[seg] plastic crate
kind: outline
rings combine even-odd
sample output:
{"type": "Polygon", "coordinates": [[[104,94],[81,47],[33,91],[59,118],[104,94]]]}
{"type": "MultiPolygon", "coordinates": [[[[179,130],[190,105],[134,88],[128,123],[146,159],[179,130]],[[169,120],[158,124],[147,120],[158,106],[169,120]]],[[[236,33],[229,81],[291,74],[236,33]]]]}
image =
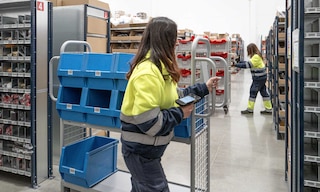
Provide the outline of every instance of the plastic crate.
{"type": "Polygon", "coordinates": [[[84,53],[61,53],[60,58],[59,65],[58,63],[57,73],[60,83],[63,86],[76,87],[82,87],[86,86],[86,80],[84,77],[84,71],[86,66],[86,62],[84,58],[84,53]]]}
{"type": "Polygon", "coordinates": [[[93,136],[72,144],[62,147],[60,162],[59,171],[63,180],[70,183],[84,187],[88,188],[93,186],[103,180],[117,171],[117,148],[119,141],[116,139],[105,137],[97,136],[93,136]]]}
{"type": "Polygon", "coordinates": [[[87,123],[91,123],[90,124],[103,126],[114,127],[115,125],[114,117],[115,115],[114,109],[110,109],[110,105],[113,91],[109,90],[101,90],[84,88],[84,101],[83,105],[85,109],[87,123]]]}
{"type": "Polygon", "coordinates": [[[113,79],[112,66],[113,68],[113,54],[93,53],[88,53],[85,55],[87,63],[85,71],[85,75],[87,78],[87,87],[95,89],[110,90],[115,89],[115,85],[113,79]]]}
{"type": "MultiPolygon", "coordinates": [[[[194,128],[196,133],[201,130],[205,127],[204,120],[203,118],[195,118],[195,124],[193,127],[191,124],[192,120],[190,116],[189,118],[183,120],[179,125],[174,128],[174,135],[175,137],[186,138],[190,138],[191,136],[191,128],[194,128]]],[[[196,113],[203,114],[205,111],[205,98],[203,98],[198,102],[197,102],[195,107],[196,113]]]]}
{"type": "Polygon", "coordinates": [[[133,58],[135,55],[136,54],[126,53],[113,53],[113,68],[114,78],[119,79],[126,79],[126,73],[129,71],[130,67],[130,63],[133,58]]]}
{"type": "Polygon", "coordinates": [[[58,92],[58,96],[56,104],[57,109],[61,119],[74,121],[81,122],[85,122],[86,120],[86,115],[84,109],[81,105],[81,101],[83,96],[83,90],[82,88],[72,87],[68,87],[60,86],[58,92]]]}
{"type": "Polygon", "coordinates": [[[174,128],[174,136],[177,137],[183,138],[187,138],[191,137],[191,117],[188,118],[183,120],[179,125],[174,128]]]}
{"type": "Polygon", "coordinates": [[[126,88],[128,82],[126,78],[126,73],[129,71],[130,67],[130,61],[133,59],[134,55],[135,54],[125,53],[114,53],[113,58],[114,63],[113,68],[113,72],[115,87],[116,90],[119,90],[124,91],[126,88]]]}

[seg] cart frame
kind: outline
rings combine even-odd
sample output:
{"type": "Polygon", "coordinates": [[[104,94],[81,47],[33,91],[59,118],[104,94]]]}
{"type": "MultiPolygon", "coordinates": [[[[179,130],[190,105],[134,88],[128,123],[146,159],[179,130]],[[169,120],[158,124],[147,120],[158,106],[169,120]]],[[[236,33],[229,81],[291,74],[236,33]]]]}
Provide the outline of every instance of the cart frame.
{"type": "MultiPolygon", "coordinates": [[[[210,192],[210,118],[214,112],[216,107],[215,102],[215,88],[214,91],[205,97],[202,105],[196,106],[196,109],[202,107],[201,111],[196,113],[195,109],[191,116],[191,138],[174,138],[173,141],[190,144],[191,149],[190,158],[191,162],[190,169],[190,186],[187,186],[169,181],[169,186],[176,187],[175,191],[188,192],[186,191],[195,192],[210,192]],[[203,120],[203,123],[197,126],[199,119],[203,120]]],[[[201,80],[204,82],[210,78],[210,74],[202,72],[208,72],[210,68],[215,75],[216,71],[216,66],[210,55],[210,42],[206,38],[197,37],[192,44],[192,50],[191,69],[192,73],[191,78],[191,84],[196,84],[196,77],[195,73],[196,69],[196,62],[204,62],[207,64],[201,66],[201,80]],[[207,57],[196,57],[197,45],[199,41],[204,42],[206,48],[207,57]]],[[[60,132],[61,142],[60,144],[61,148],[64,146],[91,136],[91,132],[88,133],[87,128],[91,128],[115,132],[120,132],[122,129],[117,128],[93,125],[91,124],[60,119],[60,132]]],[[[104,185],[105,181],[103,181],[91,188],[85,188],[68,183],[62,180],[61,183],[61,191],[66,191],[97,192],[101,191],[98,185],[104,185]]],[[[49,95],[53,102],[58,100],[53,94],[53,60],[58,60],[61,56],[53,56],[49,63],[49,95]]],[[[91,45],[84,41],[67,41],[61,46],[60,53],[65,52],[65,48],[70,44],[77,44],[84,45],[90,53],[91,51],[91,45]]],[[[119,170],[118,174],[130,174],[119,170]]],[[[214,58],[221,60],[225,62],[223,58],[214,58]]],[[[118,192],[119,188],[114,190],[118,192]]],[[[105,179],[108,180],[109,177],[105,179]]]]}

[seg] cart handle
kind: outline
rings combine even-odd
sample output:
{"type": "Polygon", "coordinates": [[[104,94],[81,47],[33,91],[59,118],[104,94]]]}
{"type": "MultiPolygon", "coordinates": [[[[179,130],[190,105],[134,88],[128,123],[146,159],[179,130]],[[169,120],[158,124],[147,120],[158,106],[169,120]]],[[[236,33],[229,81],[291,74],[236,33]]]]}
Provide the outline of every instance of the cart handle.
{"type": "MultiPolygon", "coordinates": [[[[195,114],[196,117],[210,117],[213,113],[215,108],[216,94],[215,95],[216,91],[216,88],[213,88],[212,92],[208,94],[211,95],[211,103],[209,103],[209,112],[206,114],[195,114]]],[[[195,60],[198,61],[206,61],[207,63],[212,65],[212,71],[213,73],[211,74],[215,74],[216,72],[216,66],[215,64],[210,58],[206,57],[195,57],[195,60]]]]}
{"type": "Polygon", "coordinates": [[[67,41],[65,41],[62,45],[60,49],[60,53],[66,52],[65,51],[66,47],[71,44],[85,45],[89,53],[90,52],[92,51],[91,45],[87,42],[85,41],[69,40],[67,41]]]}
{"type": "MultiPolygon", "coordinates": [[[[194,39],[192,46],[191,61],[191,71],[193,71],[193,73],[191,76],[191,83],[192,85],[196,83],[195,82],[196,61],[205,61],[212,66],[212,73],[215,74],[216,72],[216,66],[214,62],[208,57],[210,57],[211,47],[209,39],[198,36],[194,39]],[[196,52],[198,44],[200,41],[206,44],[207,49],[206,56],[207,57],[196,57],[196,52]]],[[[215,109],[215,104],[216,96],[215,92],[216,91],[215,87],[212,93],[208,93],[211,94],[211,103],[209,103],[209,109],[207,114],[195,114],[196,117],[210,117],[213,113],[215,109]]],[[[206,81],[210,78],[208,76],[206,80],[205,78],[204,81],[206,81]]]]}
{"type": "Polygon", "coordinates": [[[51,58],[49,62],[49,73],[48,71],[49,75],[49,95],[51,99],[51,100],[56,102],[57,100],[57,99],[53,94],[53,60],[57,60],[60,59],[60,56],[55,56],[51,58]]]}
{"type": "Polygon", "coordinates": [[[224,70],[225,74],[223,80],[224,78],[224,91],[225,91],[224,95],[224,99],[222,103],[221,104],[217,104],[216,102],[215,106],[218,107],[222,107],[226,105],[228,100],[229,86],[228,88],[229,84],[229,72],[228,65],[225,59],[219,56],[212,56],[209,58],[213,60],[218,60],[222,62],[224,65],[224,70]]]}

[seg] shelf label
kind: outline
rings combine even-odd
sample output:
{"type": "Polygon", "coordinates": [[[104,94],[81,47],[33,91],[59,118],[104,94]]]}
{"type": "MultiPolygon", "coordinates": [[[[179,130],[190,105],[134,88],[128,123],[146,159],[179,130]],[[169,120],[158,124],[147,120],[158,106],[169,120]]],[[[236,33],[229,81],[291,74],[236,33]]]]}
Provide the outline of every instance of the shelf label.
{"type": "Polygon", "coordinates": [[[66,108],[71,110],[72,108],[72,104],[67,104],[66,108]]]}
{"type": "Polygon", "coordinates": [[[69,171],[69,173],[74,175],[75,173],[75,169],[74,168],[70,168],[69,171]]]}
{"type": "Polygon", "coordinates": [[[101,71],[95,71],[95,76],[100,77],[101,75],[101,71]]]}
{"type": "Polygon", "coordinates": [[[73,75],[73,70],[69,70],[67,71],[68,75],[73,75]]]}
{"type": "Polygon", "coordinates": [[[100,113],[100,107],[94,107],[94,113],[100,113]]]}

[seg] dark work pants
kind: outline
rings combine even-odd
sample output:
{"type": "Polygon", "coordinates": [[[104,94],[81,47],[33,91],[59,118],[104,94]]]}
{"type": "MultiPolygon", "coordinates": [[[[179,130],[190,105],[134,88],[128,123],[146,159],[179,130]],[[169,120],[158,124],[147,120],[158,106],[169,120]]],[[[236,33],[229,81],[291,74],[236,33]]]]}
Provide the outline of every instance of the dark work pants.
{"type": "Polygon", "coordinates": [[[267,88],[265,84],[266,83],[266,79],[262,80],[253,80],[253,81],[250,88],[250,99],[254,99],[258,96],[257,95],[259,91],[261,95],[263,98],[269,97],[268,98],[270,97],[268,90],[267,92],[267,88]]]}
{"type": "Polygon", "coordinates": [[[160,158],[156,159],[148,159],[136,154],[130,152],[126,152],[122,151],[126,165],[129,170],[131,174],[131,178],[132,188],[131,192],[169,192],[168,183],[162,167],[160,158]]]}

